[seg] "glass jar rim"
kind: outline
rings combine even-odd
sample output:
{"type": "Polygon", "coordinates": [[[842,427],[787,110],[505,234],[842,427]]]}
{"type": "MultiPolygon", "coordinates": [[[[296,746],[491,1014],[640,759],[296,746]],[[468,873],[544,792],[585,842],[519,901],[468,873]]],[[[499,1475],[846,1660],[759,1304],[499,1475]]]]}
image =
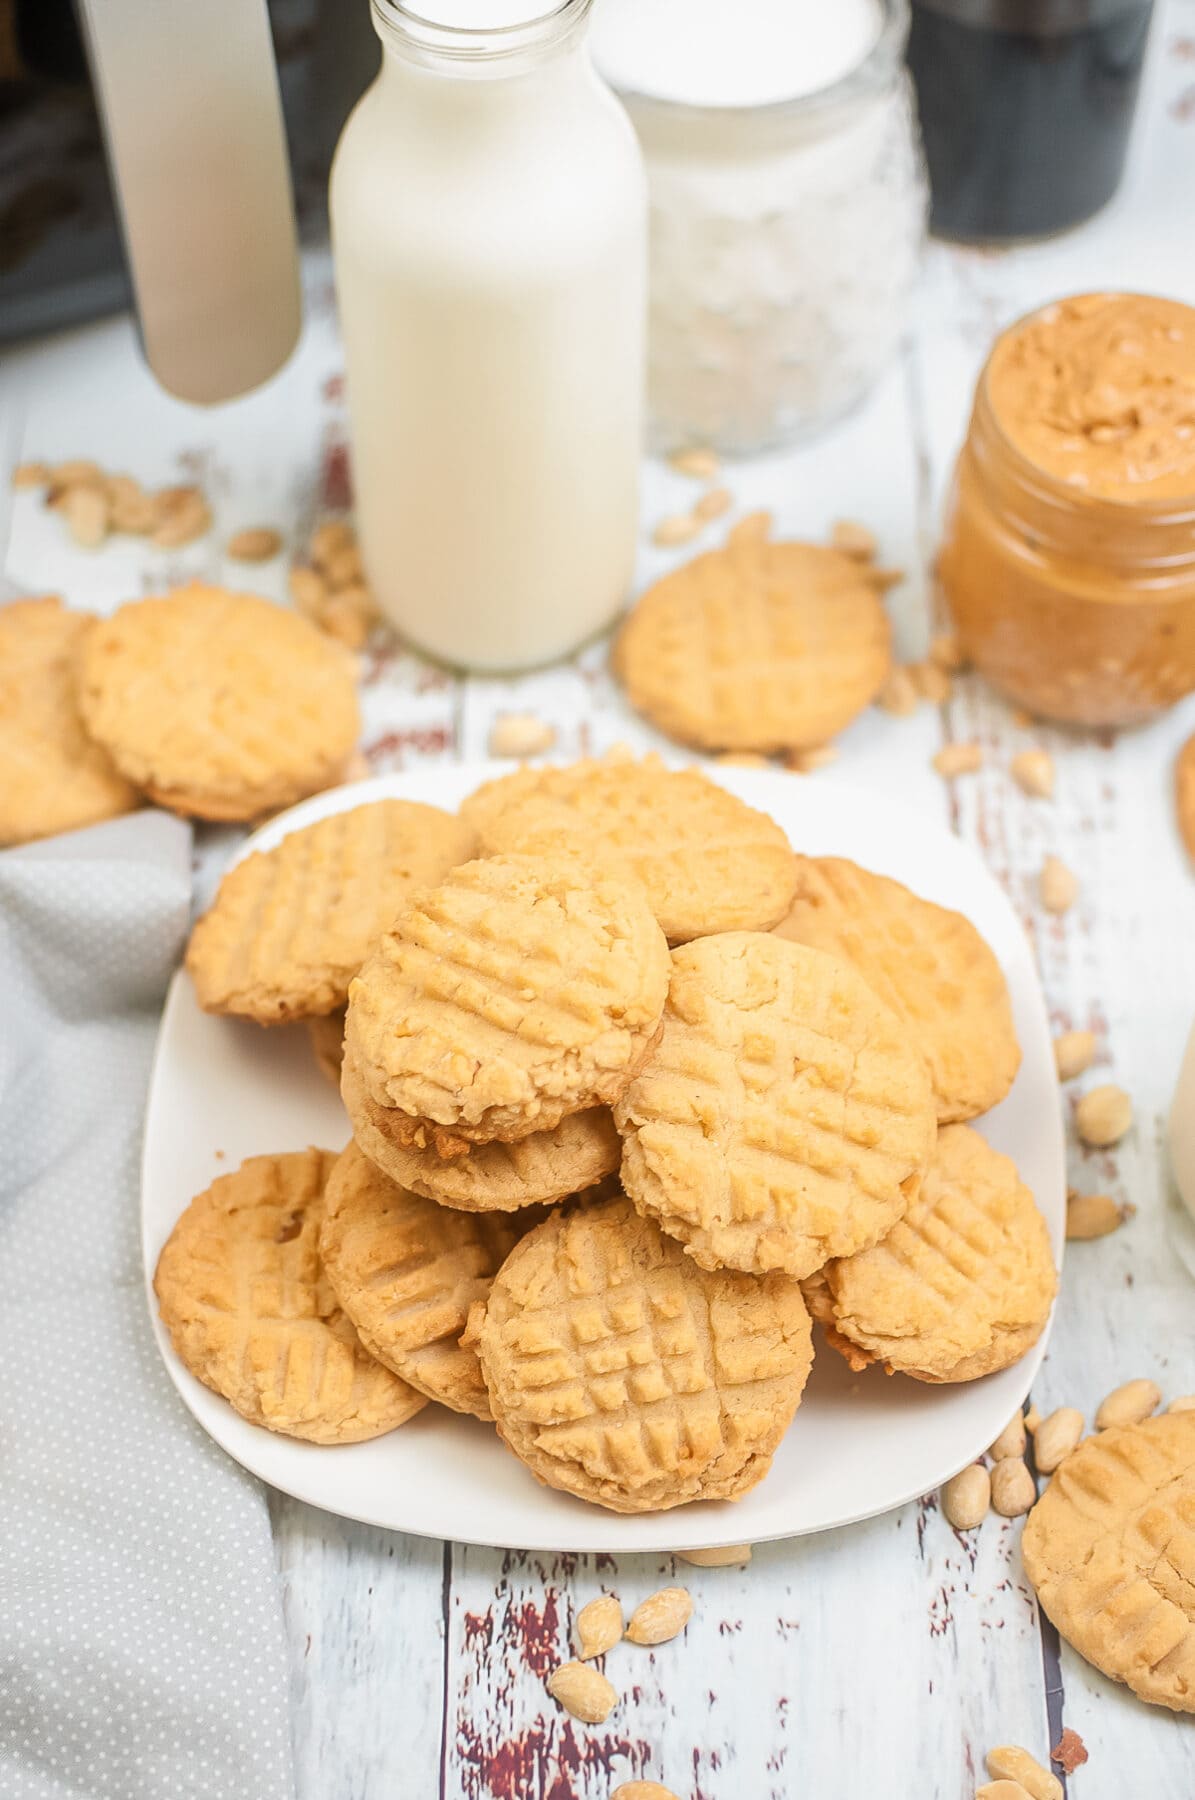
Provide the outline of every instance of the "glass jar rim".
{"type": "Polygon", "coordinates": [[[746,118],[776,120],[813,116],[833,110],[879,90],[901,64],[910,23],[910,0],[879,0],[884,14],[878,35],[861,60],[854,67],[825,86],[806,93],[759,102],[713,103],[671,98],[628,86],[615,87],[621,100],[633,102],[636,107],[657,109],[661,114],[731,120],[746,118]]]}
{"type": "Polygon", "coordinates": [[[370,0],[371,12],[379,34],[414,51],[432,54],[439,59],[477,65],[501,60],[560,40],[584,20],[594,0],[561,0],[524,19],[501,25],[452,25],[430,18],[403,0],[370,0]]]}
{"type": "MultiPolygon", "coordinates": [[[[1093,493],[1050,473],[1016,446],[1001,421],[990,392],[990,375],[999,343],[1057,305],[1080,295],[1063,295],[1028,310],[1003,328],[990,348],[977,381],[972,421],[990,436],[1018,485],[1027,493],[1053,504],[1065,503],[1071,507],[1103,507],[1126,523],[1134,519],[1163,525],[1195,525],[1195,488],[1187,495],[1159,499],[1123,498],[1093,493]]],[[[1088,290],[1126,298],[1155,298],[1134,289],[1088,290]]]]}

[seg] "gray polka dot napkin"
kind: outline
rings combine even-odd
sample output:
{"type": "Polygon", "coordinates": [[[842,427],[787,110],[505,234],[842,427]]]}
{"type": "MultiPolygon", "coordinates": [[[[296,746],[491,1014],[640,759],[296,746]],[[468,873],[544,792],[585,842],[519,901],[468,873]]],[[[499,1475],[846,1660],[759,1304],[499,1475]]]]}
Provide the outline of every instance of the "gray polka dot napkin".
{"type": "Polygon", "coordinates": [[[293,1793],[280,1603],[262,1489],[209,1441],[185,1412],[161,1365],[145,1311],[138,1236],[138,1168],[144,1103],[159,1009],[186,932],[190,897],[189,831],[175,819],[149,812],[0,855],[0,1794],[7,1800],[282,1800],[293,1793]]]}

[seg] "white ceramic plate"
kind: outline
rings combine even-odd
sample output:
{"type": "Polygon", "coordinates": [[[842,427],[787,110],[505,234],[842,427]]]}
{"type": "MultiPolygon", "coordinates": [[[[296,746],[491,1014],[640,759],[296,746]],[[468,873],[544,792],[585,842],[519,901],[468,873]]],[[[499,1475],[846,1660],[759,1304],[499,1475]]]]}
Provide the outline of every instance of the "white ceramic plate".
{"type": "MultiPolygon", "coordinates": [[[[405,1428],[363,1445],[327,1448],[289,1440],[247,1423],[180,1365],[159,1322],[149,1281],[162,1245],[190,1197],[249,1155],[318,1145],[338,1149],[350,1135],[337,1095],[317,1070],[302,1028],[269,1030],[200,1013],[187,977],[180,971],[167,998],[150,1091],[143,1162],[143,1241],[148,1298],[160,1352],[187,1406],[215,1440],[247,1469],[290,1495],[346,1517],[424,1535],[507,1547],[615,1553],[730,1544],[820,1531],[891,1509],[933,1488],[987,1447],[1028,1392],[1046,1339],[1016,1366],[976,1383],[939,1388],[872,1370],[854,1377],[840,1357],[820,1346],[802,1405],[765,1481],[738,1503],[701,1503],[653,1515],[623,1517],[539,1486],[485,1425],[430,1405],[405,1428]]],[[[1065,1170],[1061,1115],[1047,1018],[1027,941],[1009,903],[974,852],[928,819],[840,781],[804,780],[776,772],[717,767],[708,772],[724,785],[775,818],[805,853],[846,855],[968,915],[993,946],[1008,978],[1024,1060],[1012,1093],[979,1127],[995,1146],[1013,1156],[1044,1212],[1059,1260],[1064,1236],[1065,1170]]],[[[269,848],[296,827],[369,800],[395,795],[451,808],[497,768],[472,764],[382,778],[318,796],[265,826],[243,849],[269,848]]]]}

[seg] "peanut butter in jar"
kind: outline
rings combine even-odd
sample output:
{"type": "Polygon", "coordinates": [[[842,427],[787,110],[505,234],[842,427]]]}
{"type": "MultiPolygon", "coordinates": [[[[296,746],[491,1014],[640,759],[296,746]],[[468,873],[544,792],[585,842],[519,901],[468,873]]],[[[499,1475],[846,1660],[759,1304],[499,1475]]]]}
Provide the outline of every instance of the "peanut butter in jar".
{"type": "Polygon", "coordinates": [[[937,568],[962,644],[977,667],[1015,702],[1039,714],[1086,725],[1129,724],[1147,719],[1195,688],[1195,309],[1169,300],[1134,294],[1088,294],[1059,301],[1011,326],[997,341],[978,383],[969,432],[958,462],[937,568]]]}

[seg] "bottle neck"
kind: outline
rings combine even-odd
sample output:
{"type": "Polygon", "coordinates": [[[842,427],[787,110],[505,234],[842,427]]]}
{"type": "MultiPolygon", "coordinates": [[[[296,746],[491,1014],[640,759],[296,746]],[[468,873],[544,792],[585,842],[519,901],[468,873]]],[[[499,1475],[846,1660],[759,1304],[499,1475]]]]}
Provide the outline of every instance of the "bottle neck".
{"type": "Polygon", "coordinates": [[[493,82],[525,75],[549,65],[575,58],[586,36],[592,0],[565,0],[537,14],[534,0],[512,0],[504,7],[487,6],[490,18],[496,13],[507,22],[481,25],[470,22],[471,15],[482,9],[463,0],[421,0],[429,17],[397,0],[371,0],[372,19],[386,53],[384,63],[456,80],[493,82]]]}

